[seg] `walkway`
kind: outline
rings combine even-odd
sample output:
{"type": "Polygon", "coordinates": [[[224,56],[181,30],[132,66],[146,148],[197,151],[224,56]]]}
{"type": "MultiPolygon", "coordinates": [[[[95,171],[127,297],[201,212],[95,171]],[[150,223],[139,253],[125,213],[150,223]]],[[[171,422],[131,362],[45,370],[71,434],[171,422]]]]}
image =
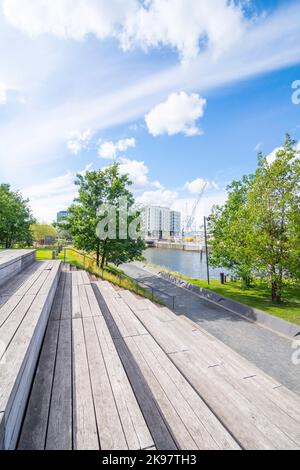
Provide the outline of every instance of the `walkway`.
{"type": "Polygon", "coordinates": [[[129,276],[161,291],[155,291],[155,295],[163,300],[168,306],[172,308],[172,299],[163,293],[176,297],[175,314],[184,315],[200,325],[200,326],[268,374],[294,392],[300,394],[300,367],[293,364],[291,359],[293,352],[291,340],[256,324],[251,323],[236,315],[218,306],[183,288],[177,286],[165,280],[135,264],[126,264],[121,267],[129,276]]]}

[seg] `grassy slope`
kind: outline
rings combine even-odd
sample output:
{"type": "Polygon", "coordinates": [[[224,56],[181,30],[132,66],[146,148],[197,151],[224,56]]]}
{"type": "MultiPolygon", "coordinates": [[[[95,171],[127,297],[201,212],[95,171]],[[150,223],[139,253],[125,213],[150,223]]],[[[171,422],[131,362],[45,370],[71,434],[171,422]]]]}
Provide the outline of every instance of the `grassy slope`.
{"type": "MultiPolygon", "coordinates": [[[[131,291],[141,296],[152,300],[159,304],[163,303],[157,298],[152,296],[151,292],[143,288],[135,281],[124,274],[123,271],[113,266],[106,266],[103,273],[97,266],[88,259],[86,259],[86,263],[84,267],[84,259],[82,255],[71,250],[66,250],[66,262],[81,269],[85,269],[90,272],[99,276],[106,280],[118,286],[131,291]]],[[[47,260],[52,259],[52,250],[37,250],[36,260],[47,260]]],[[[57,259],[64,261],[64,251],[62,251],[57,259]]]]}
{"type": "Polygon", "coordinates": [[[245,289],[240,282],[229,282],[225,285],[221,285],[219,281],[211,281],[210,285],[205,281],[189,278],[180,274],[171,272],[164,269],[163,270],[183,279],[191,283],[213,291],[221,295],[249,306],[263,311],[293,323],[300,324],[300,286],[290,285],[286,286],[284,294],[284,302],[279,305],[274,305],[271,301],[270,294],[270,290],[266,284],[257,282],[249,289],[245,289]]]}

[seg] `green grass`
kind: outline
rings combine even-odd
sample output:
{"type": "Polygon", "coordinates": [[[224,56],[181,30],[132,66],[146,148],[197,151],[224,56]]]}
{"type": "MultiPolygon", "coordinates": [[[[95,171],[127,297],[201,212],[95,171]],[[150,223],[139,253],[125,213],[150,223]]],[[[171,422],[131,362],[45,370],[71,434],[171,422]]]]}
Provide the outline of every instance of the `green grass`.
{"type": "Polygon", "coordinates": [[[160,267],[155,266],[155,268],[159,268],[160,270],[176,276],[193,284],[210,290],[231,299],[273,315],[290,322],[300,325],[300,286],[291,283],[285,286],[284,293],[283,303],[279,305],[272,304],[270,289],[266,283],[256,281],[251,288],[245,288],[241,282],[228,282],[224,285],[220,285],[220,281],[211,281],[210,285],[205,281],[187,277],[178,273],[172,272],[160,267]]]}
{"type": "MultiPolygon", "coordinates": [[[[84,269],[91,273],[96,275],[112,283],[113,284],[128,290],[141,296],[150,299],[159,304],[163,303],[156,297],[151,294],[148,290],[143,288],[134,280],[126,276],[124,272],[115,266],[111,265],[105,267],[103,272],[96,264],[94,259],[87,255],[84,263],[84,253],[75,252],[71,249],[66,249],[66,262],[80,269],[84,269]]],[[[37,251],[36,260],[52,260],[52,250],[42,249],[37,251]]],[[[63,249],[57,259],[64,261],[64,251],[63,249]]]]}
{"type": "Polygon", "coordinates": [[[52,256],[53,250],[45,249],[38,249],[36,252],[36,258],[38,261],[45,260],[52,260],[52,256]]]}

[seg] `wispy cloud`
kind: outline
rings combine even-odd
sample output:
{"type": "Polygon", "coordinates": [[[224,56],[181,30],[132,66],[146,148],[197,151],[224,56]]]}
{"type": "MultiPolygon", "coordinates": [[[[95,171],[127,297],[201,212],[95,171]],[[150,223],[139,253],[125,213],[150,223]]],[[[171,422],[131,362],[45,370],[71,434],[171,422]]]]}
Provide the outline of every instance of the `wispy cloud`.
{"type": "Polygon", "coordinates": [[[118,157],[120,153],[121,154],[126,151],[130,148],[134,148],[136,145],[136,140],[133,138],[125,138],[127,139],[123,139],[116,142],[110,141],[104,141],[100,140],[99,145],[98,154],[100,158],[107,159],[114,159],[118,157]]]}
{"type": "Polygon", "coordinates": [[[203,117],[206,100],[202,98],[197,94],[193,94],[189,95],[183,91],[179,93],[172,93],[166,101],[157,105],[147,114],[145,118],[148,130],[153,136],[158,136],[166,133],[171,136],[177,134],[182,133],[189,137],[199,135],[203,132],[198,126],[197,122],[199,118],[203,117]]]}
{"type": "MultiPolygon", "coordinates": [[[[14,178],[25,168],[32,168],[36,165],[44,165],[48,162],[61,159],[61,146],[65,145],[65,137],[74,129],[94,129],[100,131],[121,124],[135,122],[144,116],[159,103],[164,102],[171,93],[180,90],[190,93],[199,92],[203,97],[207,91],[262,73],[282,68],[300,61],[300,4],[296,3],[288,7],[281,8],[274,13],[250,22],[243,32],[243,40],[229,42],[225,50],[216,57],[208,49],[198,52],[197,58],[187,64],[178,64],[172,67],[151,73],[145,78],[144,70],[137,68],[134,80],[126,75],[126,71],[102,92],[96,91],[93,97],[75,94],[45,103],[38,101],[28,105],[16,115],[0,125],[0,153],[10,157],[1,163],[1,172],[5,177],[14,178]]],[[[11,22],[18,21],[24,30],[28,26],[23,24],[30,20],[31,11],[22,8],[18,11],[12,9],[20,5],[16,0],[8,0],[5,5],[12,10],[10,18],[11,22]],[[13,10],[17,16],[13,19],[13,10]]],[[[71,30],[65,24],[60,28],[67,33],[71,30]]],[[[42,79],[36,75],[38,66],[35,71],[35,83],[42,79]]],[[[44,80],[44,70],[40,67],[40,72],[44,80]]],[[[44,26],[38,33],[45,31],[44,26]]]]}

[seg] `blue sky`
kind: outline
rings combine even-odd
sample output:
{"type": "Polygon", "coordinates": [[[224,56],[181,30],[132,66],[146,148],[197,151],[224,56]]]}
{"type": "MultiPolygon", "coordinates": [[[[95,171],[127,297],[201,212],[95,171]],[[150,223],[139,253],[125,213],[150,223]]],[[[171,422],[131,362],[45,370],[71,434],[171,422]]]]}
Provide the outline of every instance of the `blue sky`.
{"type": "Polygon", "coordinates": [[[52,221],[57,211],[66,209],[76,194],[73,183],[76,172],[104,167],[116,160],[120,162],[122,171],[129,173],[134,183],[134,191],[139,202],[163,204],[184,211],[189,210],[202,186],[207,181],[205,193],[197,215],[199,219],[216,203],[223,203],[226,197],[225,188],[228,183],[255,169],[258,149],[268,154],[281,144],[287,131],[300,142],[300,107],[292,103],[292,83],[300,78],[300,1],[253,0],[230,2],[219,0],[153,0],[146,4],[133,0],[28,0],[25,9],[22,0],[0,0],[0,181],[8,182],[29,197],[34,214],[42,221],[52,221]]]}

